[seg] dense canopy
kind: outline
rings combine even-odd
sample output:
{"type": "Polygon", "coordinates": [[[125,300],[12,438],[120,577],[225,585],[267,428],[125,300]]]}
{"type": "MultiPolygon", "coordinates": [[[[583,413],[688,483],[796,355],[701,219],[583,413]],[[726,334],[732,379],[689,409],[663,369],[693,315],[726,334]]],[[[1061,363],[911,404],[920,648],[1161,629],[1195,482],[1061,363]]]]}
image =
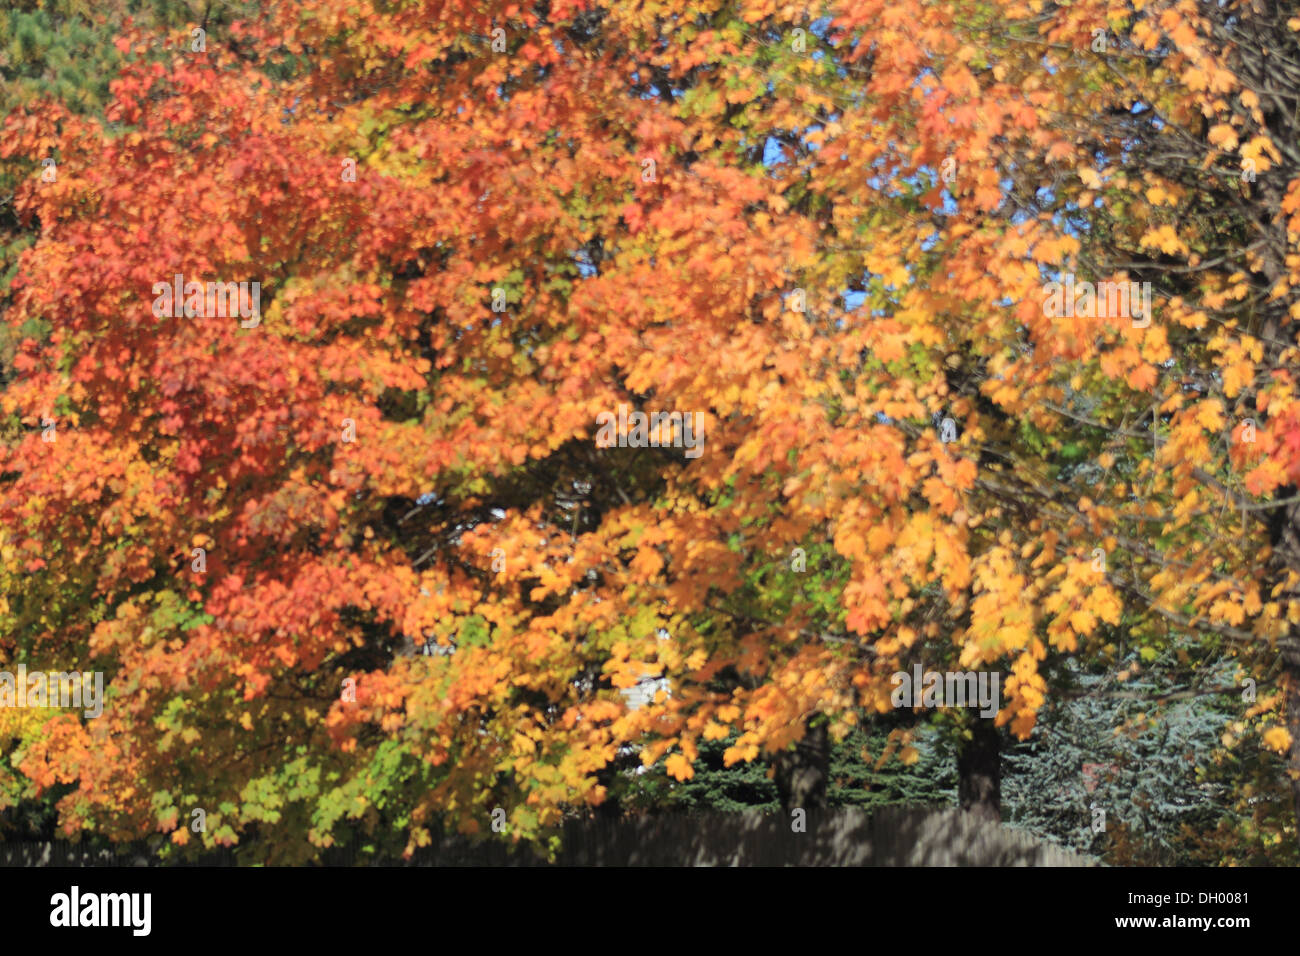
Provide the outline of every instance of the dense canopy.
{"type": "MultiPolygon", "coordinates": [[[[411,851],[441,826],[485,833],[498,806],[513,837],[542,838],[568,811],[613,800],[627,755],[688,780],[703,743],[728,738],[727,764],[783,753],[812,733],[838,738],[891,712],[892,674],[914,666],[1004,673],[997,720],[949,714],[970,752],[1030,735],[1067,659],[1128,676],[1159,655],[1176,655],[1188,693],[1224,695],[1238,708],[1224,747],[1265,752],[1300,813],[1300,420],[1296,378],[1300,272],[1300,21],[1261,3],[835,0],[826,4],[308,0],[226,11],[210,23],[133,22],[115,33],[114,74],[100,114],[33,90],[12,106],[0,148],[11,196],[0,406],[0,655],[5,667],[105,673],[104,714],[0,709],[0,802],[57,797],[60,827],[126,840],[160,832],[179,845],[260,841],[282,858],[304,858],[360,829],[411,851]],[[1239,664],[1230,682],[1205,682],[1206,662],[1228,654],[1239,664]],[[597,440],[612,418],[621,441],[597,440]]],[[[896,728],[888,752],[913,762],[913,728],[896,728]]]]}

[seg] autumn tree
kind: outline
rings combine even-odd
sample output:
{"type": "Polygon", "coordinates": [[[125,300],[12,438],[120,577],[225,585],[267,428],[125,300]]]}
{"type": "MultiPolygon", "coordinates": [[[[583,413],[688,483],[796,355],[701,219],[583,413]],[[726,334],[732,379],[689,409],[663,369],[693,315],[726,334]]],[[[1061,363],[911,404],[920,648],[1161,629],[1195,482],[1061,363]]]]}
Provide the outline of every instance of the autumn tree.
{"type": "MultiPolygon", "coordinates": [[[[1012,200],[1027,220],[1052,222],[1077,239],[1070,256],[1056,268],[1080,281],[1145,284],[1154,302],[1153,314],[1046,316],[1026,311],[1033,347],[998,369],[1024,386],[1013,396],[1001,382],[985,381],[979,388],[1048,433],[1069,438],[1093,473],[1087,487],[1024,481],[1032,469],[1019,462],[1006,497],[1029,498],[1063,537],[1103,549],[1107,579],[1138,619],[1120,636],[1149,660],[1189,634],[1210,654],[1229,651],[1242,665],[1232,681],[1208,680],[1209,670],[1188,667],[1187,685],[1198,693],[1224,696],[1241,716],[1229,738],[1290,755],[1292,787],[1300,814],[1296,714],[1300,713],[1294,640],[1296,555],[1289,544],[1294,517],[1294,313],[1288,268],[1294,234],[1288,197],[1297,187],[1291,112],[1281,106],[1300,21],[1259,4],[1085,4],[1048,9],[1030,4],[1010,8],[1027,28],[1020,38],[1044,56],[1053,79],[1040,93],[1050,127],[1073,146],[1017,159],[1012,200]],[[1059,362],[1067,330],[1095,348],[1095,355],[1049,368],[1044,360],[1059,362]]],[[[1101,649],[1114,656],[1116,640],[1101,649]]]]}
{"type": "MultiPolygon", "coordinates": [[[[1261,262],[1221,214],[1174,215],[1199,200],[1159,156],[1190,115],[1177,94],[1241,120],[1241,156],[1290,190],[1244,93],[1235,51],[1179,3],[1120,9],[977,2],[680,5],[360,3],[286,4],[211,31],[195,51],[187,23],[127,32],[103,121],[39,102],[10,116],[0,158],[24,177],[13,204],[38,239],[21,257],[4,322],[17,341],[0,404],[0,625],[5,663],[109,673],[103,718],[56,715],[22,726],[5,756],[35,794],[62,786],[61,823],[123,839],[161,831],[177,845],[244,842],[292,860],[361,831],[409,852],[440,826],[537,838],[572,806],[600,805],[628,754],[685,781],[704,742],[728,740],[724,764],[773,755],[788,802],[820,799],[830,747],[892,707],[892,674],[911,667],[1007,672],[997,722],[954,712],[964,804],[996,815],[1002,735],[1029,736],[1060,660],[1106,661],[1125,639],[1164,649],[1179,634],[1265,647],[1289,618],[1292,575],[1280,538],[1255,562],[1291,472],[1288,350],[1265,362],[1261,335],[1232,324],[1261,262]],[[1086,264],[1102,279],[1163,276],[1151,316],[1062,315],[1044,307],[1044,284],[1086,264]],[[1138,97],[1090,47],[1102,33],[1138,61],[1138,97]],[[1237,411],[1219,399],[1253,398],[1257,442],[1224,441],[1237,411]],[[1233,537],[1213,524],[1222,501],[1261,519],[1233,537]],[[246,283],[240,310],[184,286],[246,283]],[[620,693],[652,677],[668,690],[638,709],[620,693]],[[40,159],[58,149],[58,181],[42,179],[40,159]],[[612,416],[622,440],[597,440],[612,416]]],[[[919,759],[905,724],[877,756],[919,759]]],[[[1229,143],[1217,124],[1202,131],[1208,150],[1229,143]]]]}

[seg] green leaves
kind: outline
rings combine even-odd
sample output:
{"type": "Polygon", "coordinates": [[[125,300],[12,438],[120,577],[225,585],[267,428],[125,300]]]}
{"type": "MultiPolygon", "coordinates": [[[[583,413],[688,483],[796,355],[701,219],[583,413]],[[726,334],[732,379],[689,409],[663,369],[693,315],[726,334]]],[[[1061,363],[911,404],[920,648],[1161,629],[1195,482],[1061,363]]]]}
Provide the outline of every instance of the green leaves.
{"type": "Polygon", "coordinates": [[[487,647],[491,642],[491,629],[487,621],[477,614],[466,617],[462,620],[457,642],[467,647],[487,647]]]}

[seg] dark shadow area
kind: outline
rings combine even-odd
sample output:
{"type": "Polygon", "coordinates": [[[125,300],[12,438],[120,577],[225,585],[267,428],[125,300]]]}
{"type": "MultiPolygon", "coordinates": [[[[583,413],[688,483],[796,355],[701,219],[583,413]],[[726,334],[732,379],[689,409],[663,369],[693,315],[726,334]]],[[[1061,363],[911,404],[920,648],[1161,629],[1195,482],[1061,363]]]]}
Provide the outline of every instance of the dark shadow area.
{"type": "MultiPolygon", "coordinates": [[[[411,860],[376,865],[355,847],[336,847],[323,852],[321,865],[500,866],[1096,866],[1097,861],[1039,841],[1032,836],[956,809],[889,807],[870,813],[856,808],[808,812],[804,818],[754,812],[574,820],[565,822],[562,845],[552,865],[526,847],[450,834],[419,850],[411,860]]],[[[56,842],[0,843],[0,866],[163,866],[143,848],[123,847],[114,851],[83,849],[75,844],[56,842]]],[[[237,866],[233,850],[221,850],[193,861],[171,865],[237,866]]]]}

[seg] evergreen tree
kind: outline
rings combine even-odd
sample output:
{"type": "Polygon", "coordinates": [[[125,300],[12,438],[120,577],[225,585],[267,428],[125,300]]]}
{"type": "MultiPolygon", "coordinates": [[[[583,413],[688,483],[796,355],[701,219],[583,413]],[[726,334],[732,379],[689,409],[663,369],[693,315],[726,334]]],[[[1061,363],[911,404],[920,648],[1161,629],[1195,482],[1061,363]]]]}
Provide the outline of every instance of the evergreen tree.
{"type": "MultiPolygon", "coordinates": [[[[880,760],[887,747],[888,730],[882,726],[855,729],[842,741],[832,745],[826,804],[830,807],[860,807],[867,810],[896,805],[953,805],[956,798],[956,773],[952,747],[938,728],[923,727],[912,742],[918,757],[909,766],[896,759],[880,760]]],[[[780,801],[773,775],[773,758],[765,756],[750,762],[739,762],[730,767],[724,766],[723,753],[735,743],[735,735],[724,739],[701,742],[693,778],[680,783],[670,778],[660,765],[646,772],[638,768],[629,774],[628,806],[638,809],[739,812],[748,810],[779,811],[780,801]]]]}
{"type": "MultiPolygon", "coordinates": [[[[1079,851],[1104,855],[1110,862],[1172,865],[1196,862],[1184,844],[1188,834],[1211,831],[1230,815],[1228,786],[1212,772],[1226,725],[1245,708],[1239,696],[1222,692],[1199,695],[1186,685],[1186,656],[1178,671],[1178,651],[1186,651],[1187,642],[1180,642],[1144,668],[1136,653],[1124,661],[1122,668],[1099,674],[1081,673],[1077,665],[1068,668],[1078,691],[1052,704],[1028,740],[1011,748],[1004,758],[1003,795],[1007,822],[1079,851]]],[[[1199,688],[1233,687],[1232,663],[1217,661],[1200,670],[1199,688]]]]}

